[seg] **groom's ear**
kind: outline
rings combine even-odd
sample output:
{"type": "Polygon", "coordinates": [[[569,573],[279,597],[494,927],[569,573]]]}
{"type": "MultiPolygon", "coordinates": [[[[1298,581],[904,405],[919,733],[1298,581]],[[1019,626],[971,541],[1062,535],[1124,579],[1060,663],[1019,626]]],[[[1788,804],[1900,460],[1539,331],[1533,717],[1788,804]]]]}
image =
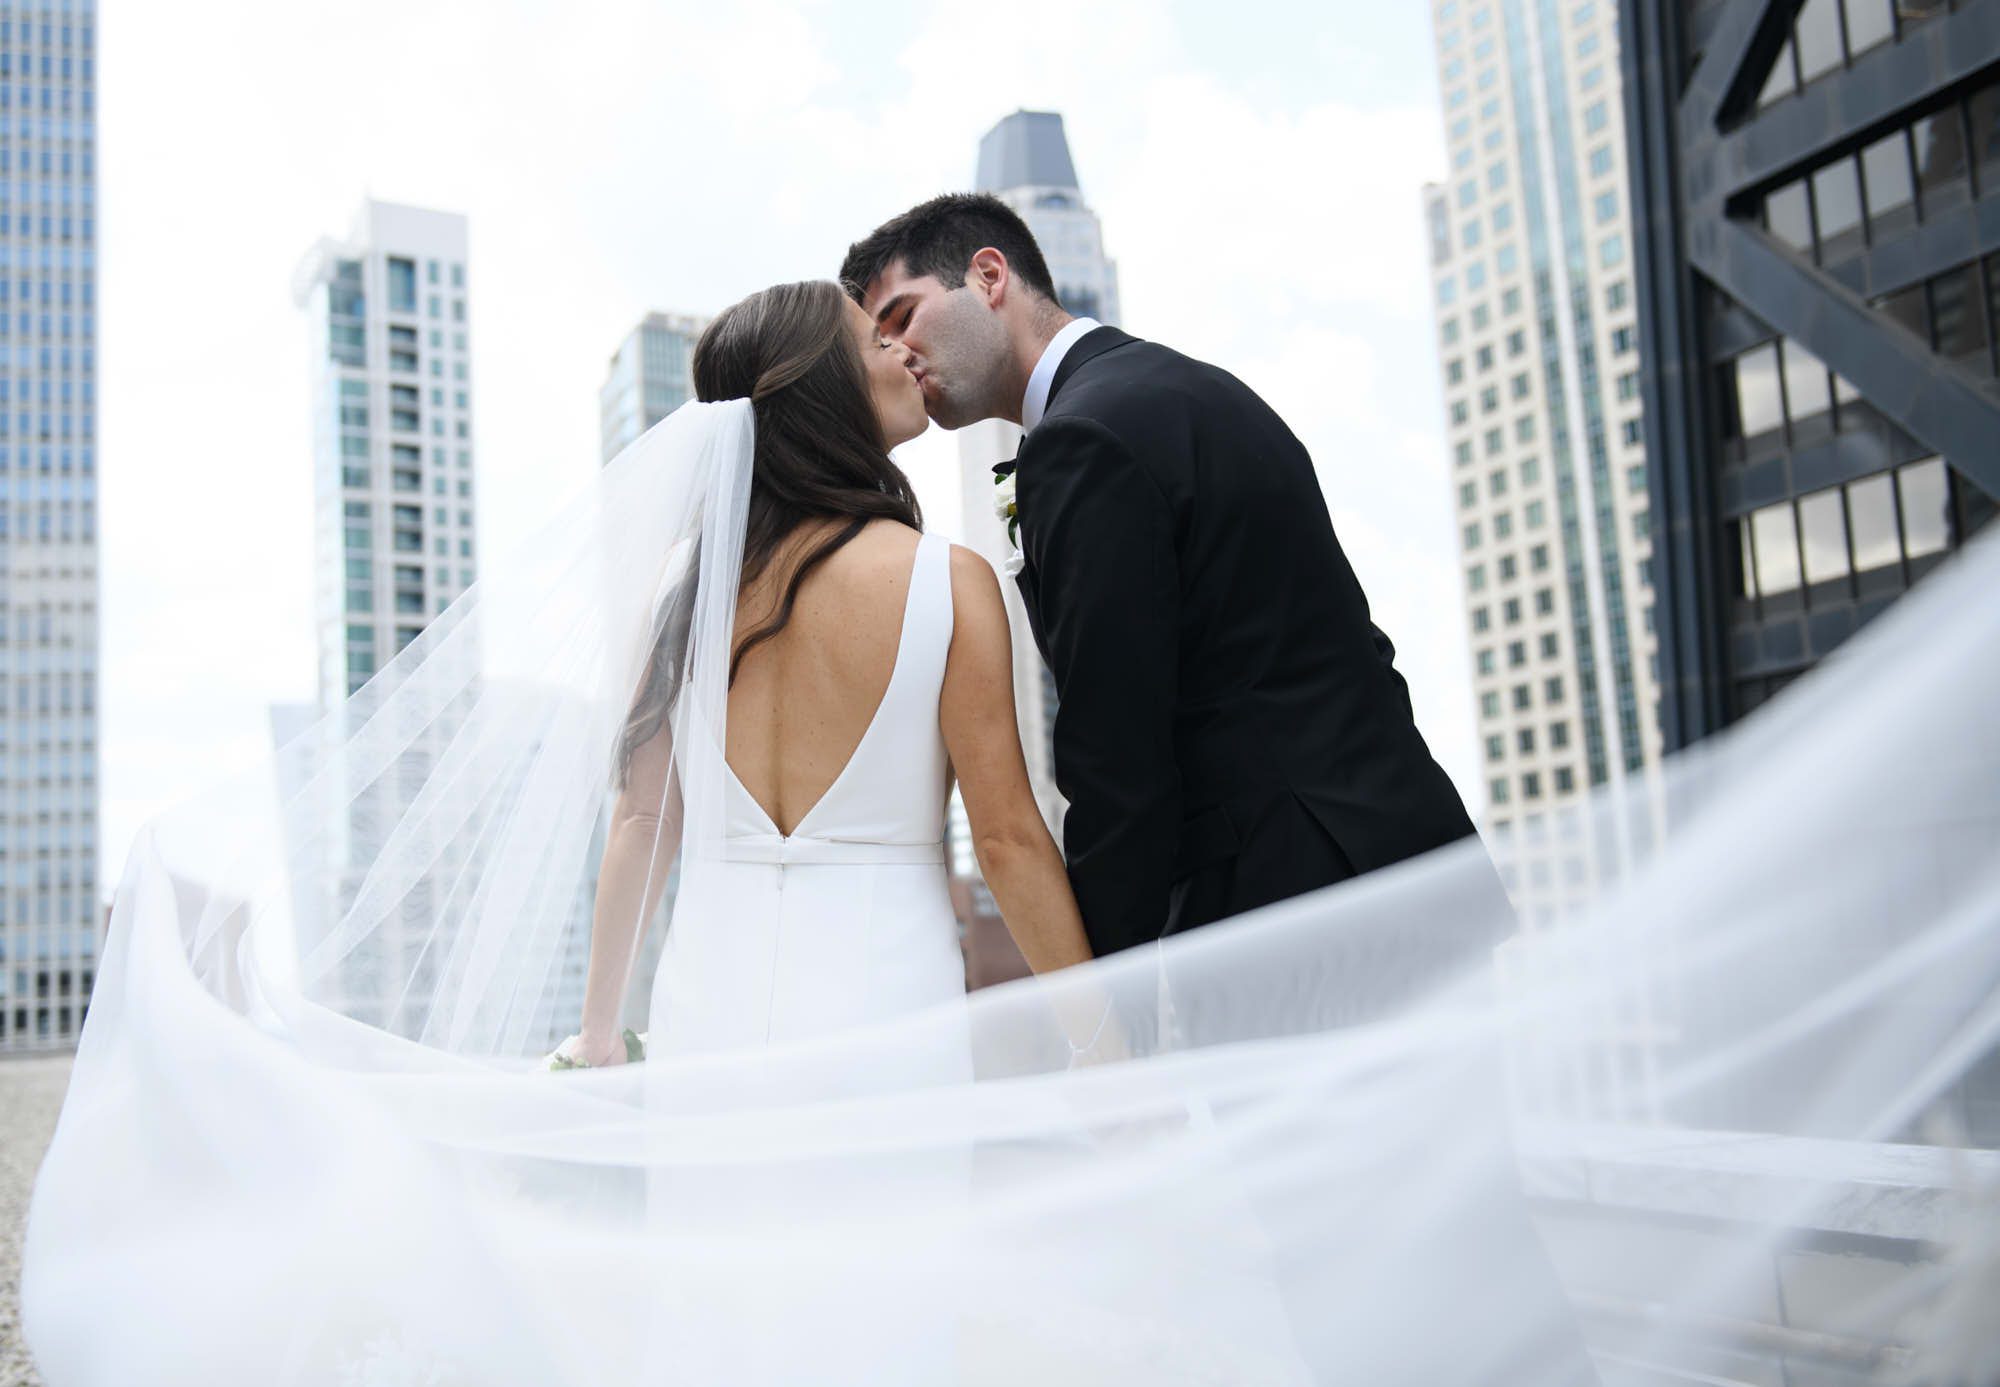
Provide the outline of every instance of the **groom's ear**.
{"type": "Polygon", "coordinates": [[[975,252],[968,266],[966,284],[979,290],[990,308],[998,309],[1005,301],[1012,286],[1011,269],[1003,252],[993,247],[984,247],[975,252]]]}

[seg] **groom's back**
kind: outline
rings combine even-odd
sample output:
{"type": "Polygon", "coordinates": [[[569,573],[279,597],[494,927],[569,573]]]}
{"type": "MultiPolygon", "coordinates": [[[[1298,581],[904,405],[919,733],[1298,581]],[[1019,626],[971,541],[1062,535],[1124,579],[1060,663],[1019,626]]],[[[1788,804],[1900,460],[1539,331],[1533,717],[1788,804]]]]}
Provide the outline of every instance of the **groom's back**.
{"type": "MultiPolygon", "coordinates": [[[[1186,823],[1175,871],[1184,878],[1221,859],[1240,856],[1291,798],[1334,843],[1334,878],[1383,866],[1462,837],[1472,829],[1458,796],[1415,728],[1406,684],[1392,664],[1390,643],[1371,623],[1367,600],[1336,536],[1311,458],[1275,410],[1228,372],[1149,342],[1104,329],[1084,337],[1059,373],[1046,420],[1077,416],[1103,426],[1154,476],[1172,511],[1179,592],[1179,663],[1173,723],[1186,823]]],[[[1174,928],[1259,903],[1226,898],[1203,903],[1199,880],[1176,893],[1174,928]]],[[[1284,854],[1298,858],[1298,823],[1278,827],[1284,854]]],[[[1267,899],[1326,883],[1273,880],[1267,899]]]]}

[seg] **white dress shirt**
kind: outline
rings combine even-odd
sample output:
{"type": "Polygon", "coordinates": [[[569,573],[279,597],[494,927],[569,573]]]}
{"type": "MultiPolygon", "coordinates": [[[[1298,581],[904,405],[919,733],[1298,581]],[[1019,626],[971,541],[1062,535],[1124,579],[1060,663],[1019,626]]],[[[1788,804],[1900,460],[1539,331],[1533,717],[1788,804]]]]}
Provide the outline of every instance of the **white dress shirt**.
{"type": "Polygon", "coordinates": [[[1021,421],[1024,432],[1033,429],[1041,420],[1046,410],[1055,374],[1070,349],[1079,339],[1102,324],[1088,316],[1071,319],[1049,342],[1031,374],[1023,401],[1021,421]]]}

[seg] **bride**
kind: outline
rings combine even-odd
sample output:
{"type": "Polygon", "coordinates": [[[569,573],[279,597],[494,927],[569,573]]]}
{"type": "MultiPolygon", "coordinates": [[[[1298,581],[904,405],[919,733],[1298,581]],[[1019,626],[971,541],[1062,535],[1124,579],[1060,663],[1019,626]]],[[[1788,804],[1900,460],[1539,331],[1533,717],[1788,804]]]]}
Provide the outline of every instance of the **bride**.
{"type": "Polygon", "coordinates": [[[905,1013],[961,994],[964,974],[946,876],[945,803],[957,775],[980,868],[1025,958],[1038,973],[1091,957],[1063,863],[1032,794],[1015,721],[1008,622],[993,570],[973,551],[924,532],[915,494],[887,452],[928,427],[920,386],[866,314],[828,281],[775,286],[726,309],[701,337],[692,368],[701,401],[750,400],[757,418],[725,697],[726,755],[713,758],[712,727],[689,726],[694,700],[681,698],[697,574],[671,595],[617,751],[617,798],[599,876],[582,1026],[558,1053],[591,1066],[624,1061],[618,1010],[631,960],[680,844],[682,796],[674,765],[712,769],[724,796],[719,850],[683,876],[649,1011],[654,1054],[760,1045],[905,1013]],[[695,918],[730,921],[727,931],[694,928],[695,918]]]}

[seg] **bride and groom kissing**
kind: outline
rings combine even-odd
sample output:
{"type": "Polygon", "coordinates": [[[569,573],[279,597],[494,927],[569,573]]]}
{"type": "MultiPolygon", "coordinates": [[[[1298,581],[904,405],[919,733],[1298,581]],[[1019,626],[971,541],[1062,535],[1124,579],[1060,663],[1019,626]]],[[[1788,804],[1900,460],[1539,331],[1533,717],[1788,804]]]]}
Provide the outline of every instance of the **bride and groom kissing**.
{"type": "MultiPolygon", "coordinates": [[[[815,860],[819,949],[899,952],[906,977],[886,991],[854,987],[829,1011],[825,968],[794,996],[775,981],[802,942],[779,933],[806,880],[793,875],[789,898],[744,873],[720,898],[682,884],[649,1009],[652,1051],[768,1041],[811,1013],[813,1031],[924,1006],[964,987],[939,942],[956,934],[944,887],[943,799],[957,778],[980,867],[1010,932],[1037,973],[1136,947],[1413,857],[1473,833],[1465,808],[1415,726],[1408,689],[1336,536],[1309,452],[1258,394],[1224,370],[1064,310],[1034,235],[1014,211],[990,195],[945,194],[892,219],[849,248],[835,286],[811,283],[766,289],[721,313],[696,348],[694,375],[700,400],[750,400],[757,432],[727,714],[725,782],[735,863],[815,860]],[[998,417],[1026,430],[1016,460],[1002,470],[1014,493],[1015,580],[1055,690],[1054,775],[1068,806],[1058,851],[1033,800],[1015,725],[1007,618],[991,566],[969,550],[924,538],[914,492],[886,451],[924,431],[927,417],[948,429],[998,417]],[[770,922],[761,944],[736,937],[729,958],[763,957],[755,975],[722,983],[730,962],[675,948],[681,920],[715,913],[770,922]],[[868,866],[873,904],[846,939],[826,923],[862,883],[841,864],[868,866]],[[917,875],[893,909],[880,883],[897,870],[917,875]]],[[[582,1028],[557,1053],[585,1065],[623,1062],[617,1014],[629,929],[658,891],[659,809],[673,774],[665,699],[636,702],[622,744],[619,805],[599,878],[616,909],[599,913],[582,1028]]],[[[1070,1042],[1086,1051],[1104,1031],[1086,1019],[1070,1042]]]]}

